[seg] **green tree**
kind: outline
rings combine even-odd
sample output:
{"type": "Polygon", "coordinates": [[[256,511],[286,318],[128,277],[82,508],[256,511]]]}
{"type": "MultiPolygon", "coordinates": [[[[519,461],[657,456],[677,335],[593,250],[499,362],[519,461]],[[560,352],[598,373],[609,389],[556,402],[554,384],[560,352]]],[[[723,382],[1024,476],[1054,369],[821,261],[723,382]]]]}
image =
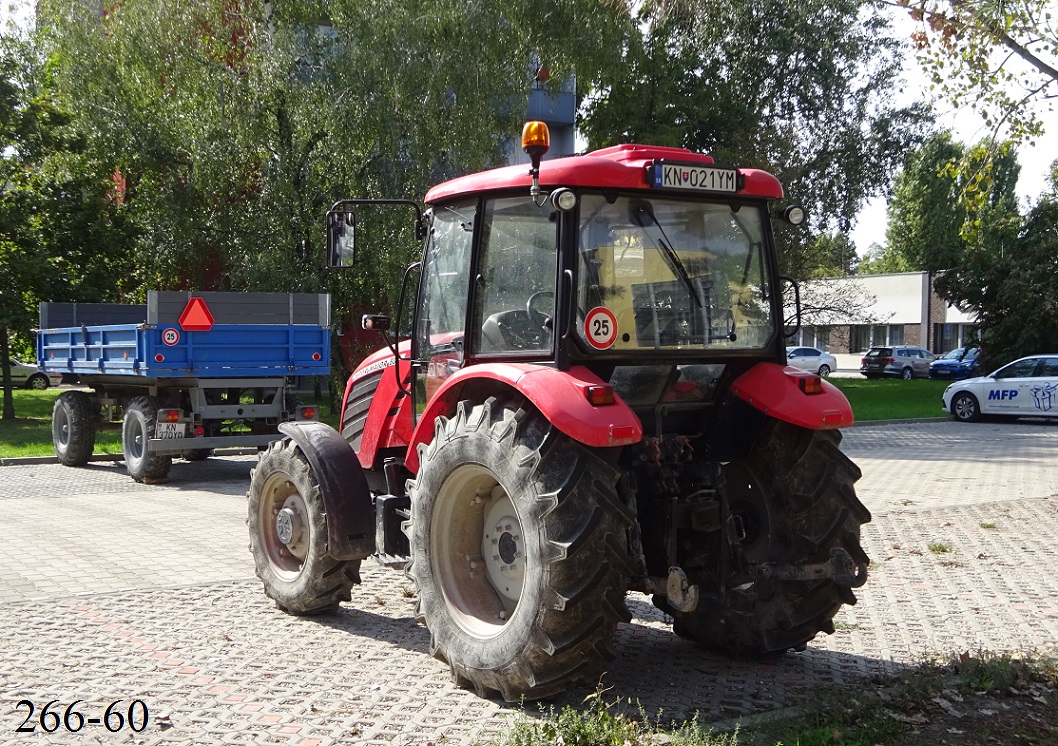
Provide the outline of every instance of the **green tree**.
{"type": "Polygon", "coordinates": [[[101,18],[78,0],[51,0],[46,7],[66,98],[81,117],[93,152],[117,166],[128,181],[129,204],[140,232],[140,286],[332,292],[335,308],[390,306],[403,269],[418,249],[411,240],[402,241],[396,222],[384,222],[375,234],[384,237],[365,250],[367,259],[356,272],[325,273],[323,215],[340,197],[421,197],[429,185],[443,178],[499,163],[512,136],[518,133],[533,76],[532,55],[547,61],[555,80],[575,71],[590,80],[606,58],[628,14],[605,0],[568,0],[542,7],[522,0],[505,4],[391,0],[379,2],[303,0],[274,5],[257,0],[229,0],[217,3],[165,3],[137,0],[111,5],[101,18]]]}
{"type": "Polygon", "coordinates": [[[971,106],[993,130],[992,143],[1006,140],[1021,143],[1043,135],[1039,109],[1058,89],[1058,27],[1054,22],[1053,0],[1024,0],[1014,3],[985,0],[881,0],[881,4],[905,9],[917,26],[912,38],[917,47],[920,60],[931,77],[934,89],[956,107],[971,106]]]}
{"type": "Polygon", "coordinates": [[[1019,221],[1016,188],[1020,168],[1012,143],[1004,143],[996,151],[986,141],[970,149],[953,140],[949,132],[935,134],[920,148],[911,153],[898,177],[889,203],[887,231],[888,250],[900,257],[907,270],[935,272],[959,267],[969,247],[995,244],[998,236],[1016,232],[1019,221]],[[969,165],[969,170],[960,168],[960,164],[969,165]]]}
{"type": "Polygon", "coordinates": [[[887,245],[883,245],[876,242],[870,245],[856,268],[859,275],[896,273],[912,271],[905,258],[887,245]]]}
{"type": "Polygon", "coordinates": [[[814,267],[808,276],[812,278],[824,278],[846,276],[856,273],[859,262],[857,257],[855,244],[847,234],[838,232],[819,234],[809,246],[805,264],[814,267]]]}
{"type": "Polygon", "coordinates": [[[1058,350],[1058,203],[1053,196],[1046,196],[1034,207],[1018,230],[1008,223],[988,223],[958,269],[939,277],[937,284],[944,296],[964,307],[974,311],[980,324],[982,348],[987,366],[999,365],[1025,355],[1058,350]]]}
{"type": "Polygon", "coordinates": [[[3,367],[4,419],[15,418],[9,364],[12,343],[24,349],[30,347],[30,328],[35,324],[38,302],[48,300],[109,300],[120,286],[127,270],[128,229],[112,172],[86,158],[82,134],[71,125],[71,117],[57,105],[51,67],[31,40],[15,34],[6,34],[0,40],[0,173],[0,358],[3,367]]]}
{"type": "Polygon", "coordinates": [[[930,137],[922,146],[911,153],[895,182],[893,192],[888,204],[886,238],[889,249],[901,258],[908,269],[914,271],[947,269],[956,266],[962,258],[965,248],[962,228],[966,218],[965,206],[960,198],[961,185],[954,168],[963,157],[965,147],[954,141],[950,133],[944,132],[930,137]]]}
{"type": "Polygon", "coordinates": [[[646,2],[640,6],[637,28],[631,30],[624,46],[624,64],[604,74],[584,106],[583,127],[592,148],[630,140],[676,145],[711,153],[720,161],[770,170],[781,180],[790,199],[807,207],[810,230],[782,230],[779,235],[784,270],[796,277],[806,277],[813,270],[807,250],[813,236],[835,230],[847,232],[866,199],[885,192],[905,152],[922,139],[929,115],[923,106],[900,107],[895,104],[903,55],[882,14],[864,10],[856,0],[823,1],[764,0],[754,4],[684,0],[680,2],[646,2]]]}

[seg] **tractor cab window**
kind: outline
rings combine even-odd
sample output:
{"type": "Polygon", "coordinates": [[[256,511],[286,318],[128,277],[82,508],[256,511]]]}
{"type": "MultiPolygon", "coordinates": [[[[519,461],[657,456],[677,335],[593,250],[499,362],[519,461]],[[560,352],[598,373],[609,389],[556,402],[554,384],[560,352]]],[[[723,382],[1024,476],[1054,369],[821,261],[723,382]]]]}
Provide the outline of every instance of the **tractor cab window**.
{"type": "Polygon", "coordinates": [[[529,198],[518,197],[487,202],[483,214],[479,268],[476,277],[476,299],[473,318],[474,350],[481,355],[524,355],[540,357],[540,353],[552,351],[557,263],[557,221],[554,211],[539,208],[529,198]]]}
{"type": "Polygon", "coordinates": [[[657,197],[628,196],[610,197],[586,194],[581,205],[577,335],[588,349],[657,350],[676,351],[683,350],[757,348],[765,346],[773,333],[772,312],[763,257],[763,211],[755,207],[657,197]]]}
{"type": "Polygon", "coordinates": [[[477,206],[475,200],[436,207],[433,215],[431,231],[425,252],[420,283],[421,287],[415,334],[415,355],[425,368],[417,373],[416,386],[425,385],[425,391],[417,391],[416,402],[420,406],[443,380],[462,365],[473,233],[477,206]]]}

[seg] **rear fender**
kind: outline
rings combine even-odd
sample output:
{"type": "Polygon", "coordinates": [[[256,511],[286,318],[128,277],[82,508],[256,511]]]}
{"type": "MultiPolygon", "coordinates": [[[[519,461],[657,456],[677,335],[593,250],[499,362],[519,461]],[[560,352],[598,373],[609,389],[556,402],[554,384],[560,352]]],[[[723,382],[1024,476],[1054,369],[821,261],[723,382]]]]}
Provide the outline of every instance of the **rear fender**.
{"type": "Polygon", "coordinates": [[[285,422],[278,426],[279,431],[293,440],[306,457],[318,482],[325,508],[328,534],[328,555],[338,560],[365,559],[375,552],[375,521],[371,495],[359,461],[347,441],[331,427],[321,422],[285,422]]]}
{"type": "Polygon", "coordinates": [[[737,378],[730,387],[731,392],[766,415],[810,430],[820,430],[844,428],[853,424],[854,418],[850,404],[844,394],[832,384],[821,378],[822,392],[817,394],[805,394],[800,387],[800,379],[807,377],[820,378],[814,374],[774,363],[761,362],[737,378]]]}
{"type": "Polygon", "coordinates": [[[475,382],[479,385],[484,381],[509,387],[524,396],[559,430],[573,439],[590,447],[616,447],[638,442],[642,436],[642,426],[638,418],[626,404],[617,397],[612,405],[594,406],[588,402],[587,391],[590,386],[608,386],[606,382],[584,367],[576,366],[567,371],[532,364],[488,363],[464,368],[452,374],[436,392],[416,425],[406,457],[406,465],[413,473],[417,472],[419,464],[417,448],[420,443],[427,443],[433,438],[436,418],[441,415],[450,416],[462,399],[483,400],[480,392],[475,392],[475,382]]]}

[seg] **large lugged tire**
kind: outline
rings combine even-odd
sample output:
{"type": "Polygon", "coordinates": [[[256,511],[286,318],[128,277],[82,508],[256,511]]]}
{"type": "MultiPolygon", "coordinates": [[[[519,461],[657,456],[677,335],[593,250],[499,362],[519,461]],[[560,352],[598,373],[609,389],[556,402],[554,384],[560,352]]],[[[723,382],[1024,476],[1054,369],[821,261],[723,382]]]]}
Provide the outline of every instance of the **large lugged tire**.
{"type": "Polygon", "coordinates": [[[286,438],[272,443],[259,457],[258,465],[252,472],[248,500],[248,525],[250,537],[250,549],[255,561],[256,574],[263,582],[266,594],[285,612],[296,615],[318,614],[335,610],[342,601],[350,601],[352,585],[359,583],[360,560],[338,561],[328,555],[326,513],[318,482],[302,452],[292,440],[286,438]]]}
{"type": "Polygon", "coordinates": [[[159,402],[154,397],[142,396],[131,400],[126,407],[122,428],[122,442],[124,458],[128,473],[138,482],[160,482],[166,480],[172,463],[171,456],[148,452],[148,441],[155,433],[159,402]]]}
{"type": "Polygon", "coordinates": [[[96,415],[99,408],[93,407],[91,399],[87,394],[81,391],[64,391],[56,400],[53,406],[52,425],[53,444],[59,462],[68,466],[84,466],[93,454],[96,432],[96,415]]]}
{"type": "Polygon", "coordinates": [[[421,464],[416,480],[410,482],[411,520],[406,524],[412,555],[409,572],[419,588],[418,615],[431,631],[431,654],[449,664],[455,682],[486,697],[497,691],[508,701],[549,696],[589,674],[591,665],[608,657],[618,622],[631,619],[623,599],[634,567],[627,550],[627,531],[634,518],[616,497],[617,471],[592,452],[558,432],[540,413],[492,397],[483,404],[460,403],[453,419],[438,417],[434,441],[420,448],[421,464]]]}
{"type": "Polygon", "coordinates": [[[831,561],[831,550],[845,550],[856,565],[856,578],[841,584],[833,579],[795,580],[746,576],[736,566],[727,581],[726,597],[719,603],[703,603],[693,612],[674,616],[674,629],[676,633],[739,658],[764,657],[802,648],[820,632],[833,633],[833,618],[843,604],[856,604],[852,589],[865,583],[869,559],[860,544],[860,527],[872,517],[856,496],[853,485],[861,475],[859,469],[838,449],[841,437],[839,431],[811,431],[771,419],[748,460],[724,467],[731,512],[744,534],[742,545],[744,560],[751,565],[793,566],[818,565],[831,561]]]}

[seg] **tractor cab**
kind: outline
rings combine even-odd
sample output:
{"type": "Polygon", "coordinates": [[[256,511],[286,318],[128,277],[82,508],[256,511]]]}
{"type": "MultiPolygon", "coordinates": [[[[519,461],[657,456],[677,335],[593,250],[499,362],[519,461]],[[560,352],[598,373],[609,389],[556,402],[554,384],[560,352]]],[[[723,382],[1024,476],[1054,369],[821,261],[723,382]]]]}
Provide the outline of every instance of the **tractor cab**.
{"type": "MultiPolygon", "coordinates": [[[[733,379],[758,362],[784,360],[782,301],[770,224],[770,203],[783,195],[779,183],[766,172],[717,166],[710,157],[677,148],[619,145],[585,155],[540,162],[547,147],[546,125],[532,121],[523,134],[523,147],[533,160],[531,167],[514,166],[462,177],[437,186],[427,194],[428,213],[419,217],[426,238],[414,300],[408,282],[402,295],[414,309],[412,327],[396,335],[407,343],[408,385],[419,414],[451,375],[471,365],[498,363],[546,365],[562,370],[582,365],[615,387],[619,396],[643,409],[673,397],[713,398],[718,378],[733,379]]],[[[332,263],[344,264],[354,201],[338,203],[328,217],[332,263]]]]}

